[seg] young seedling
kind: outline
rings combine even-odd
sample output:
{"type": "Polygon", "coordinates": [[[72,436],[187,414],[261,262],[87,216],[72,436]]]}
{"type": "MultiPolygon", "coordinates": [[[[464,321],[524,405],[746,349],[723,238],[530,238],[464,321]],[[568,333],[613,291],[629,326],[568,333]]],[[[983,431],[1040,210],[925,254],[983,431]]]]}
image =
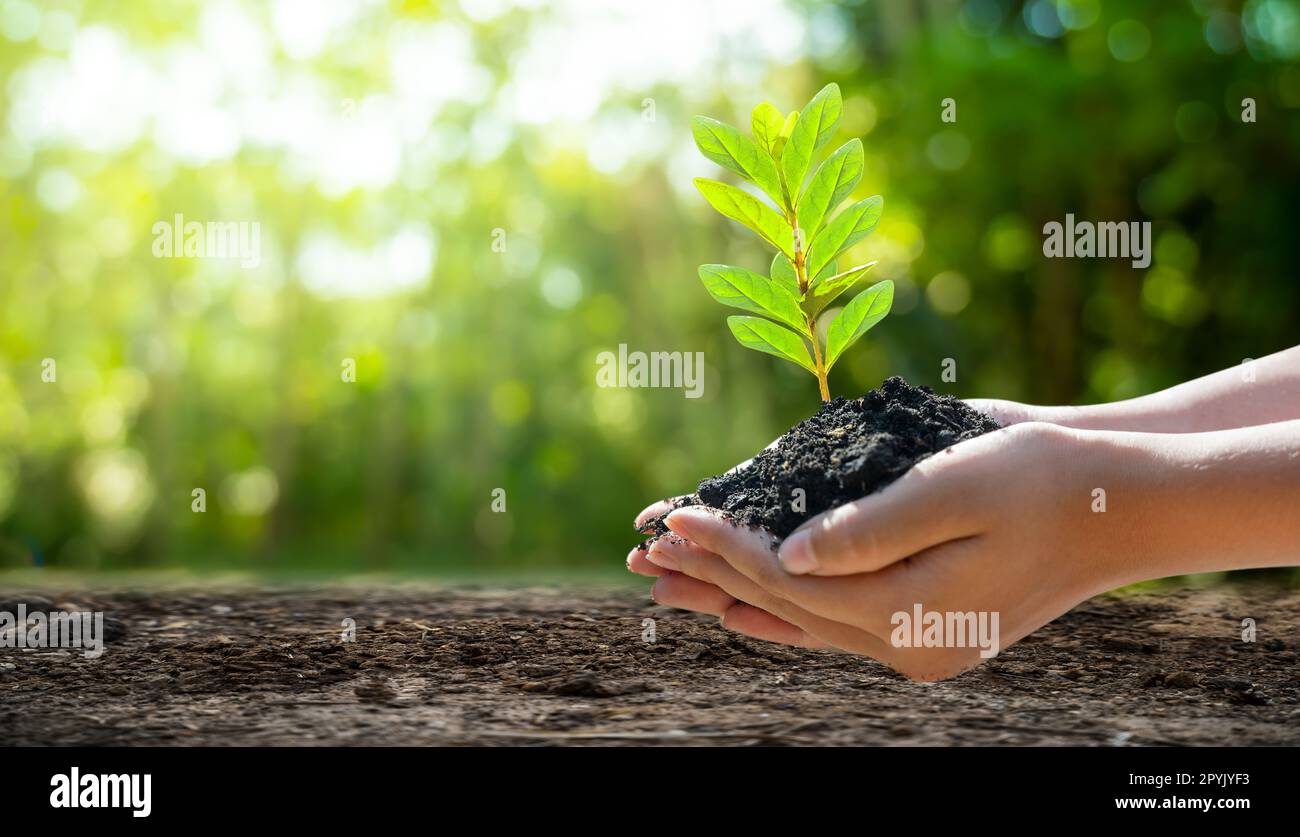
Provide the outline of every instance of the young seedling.
{"type": "Polygon", "coordinates": [[[702,116],[693,117],[692,131],[702,155],[750,181],[771,199],[777,209],[736,186],[703,178],[694,180],[698,190],[719,213],[750,228],[777,251],[767,277],[738,266],[706,264],[698,272],[708,292],[719,302],[762,316],[730,316],[727,323],[741,345],[792,361],[817,377],[822,401],[830,400],[827,375],[842,353],[889,313],[893,299],[893,282],[881,281],[856,296],[828,325],[824,346],[818,336],[817,319],[824,309],[862,278],[875,262],[838,271],[838,257],[873,231],[883,211],[883,198],[873,196],[852,204],[832,219],[832,213],[857,185],[864,169],[863,143],[856,137],[828,156],[804,186],[812,161],[834,135],[841,121],[842,101],[838,86],[830,83],[803,108],[784,117],[771,103],[761,103],[751,114],[752,139],[728,124],[702,116]]]}

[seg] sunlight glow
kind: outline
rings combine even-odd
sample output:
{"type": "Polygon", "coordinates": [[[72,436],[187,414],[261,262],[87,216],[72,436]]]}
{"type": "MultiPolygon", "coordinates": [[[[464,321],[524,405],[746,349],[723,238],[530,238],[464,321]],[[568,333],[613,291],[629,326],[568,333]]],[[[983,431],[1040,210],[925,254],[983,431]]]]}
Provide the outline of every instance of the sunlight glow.
{"type": "MultiPolygon", "coordinates": [[[[444,216],[470,199],[462,179],[442,176],[456,166],[492,164],[517,141],[539,166],[580,154],[595,171],[610,177],[645,161],[676,156],[683,149],[682,114],[655,111],[653,95],[659,85],[704,94],[721,84],[757,94],[771,65],[797,60],[810,34],[803,20],[780,0],[668,0],[652,5],[586,0],[531,2],[538,18],[504,59],[505,77],[485,55],[475,28],[494,25],[510,5],[494,0],[469,0],[435,20],[411,18],[389,25],[373,53],[349,35],[384,5],[377,0],[276,0],[268,8],[239,0],[204,3],[193,33],[144,44],[113,23],[78,26],[77,19],[20,0],[10,0],[0,10],[0,32],[13,42],[38,38],[47,49],[13,72],[6,135],[0,135],[0,169],[25,173],[45,148],[75,148],[106,155],[127,153],[141,143],[151,144],[141,167],[161,189],[182,171],[267,153],[280,177],[335,202],[396,187],[418,194],[436,194],[444,216]],[[321,75],[308,61],[354,47],[347,61],[377,76],[352,79],[321,75]]],[[[318,228],[292,243],[304,285],[322,296],[376,295],[417,286],[430,276],[437,247],[433,230],[394,214],[382,242],[367,250],[335,239],[318,228]]],[[[42,167],[36,170],[41,201],[52,212],[68,212],[83,200],[76,172],[42,167]]],[[[546,296],[564,307],[573,290],[560,282],[546,296]]],[[[248,190],[223,196],[248,215],[248,190]]]]}

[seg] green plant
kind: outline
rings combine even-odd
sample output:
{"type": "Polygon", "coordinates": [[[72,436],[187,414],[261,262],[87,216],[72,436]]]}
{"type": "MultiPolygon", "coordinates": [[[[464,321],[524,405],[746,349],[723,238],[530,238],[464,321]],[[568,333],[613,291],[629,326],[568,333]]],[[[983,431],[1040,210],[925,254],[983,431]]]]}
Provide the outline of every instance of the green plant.
{"type": "Polygon", "coordinates": [[[804,185],[813,159],[836,133],[844,108],[838,86],[830,83],[804,109],[785,116],[766,101],[754,108],[751,117],[753,139],[728,124],[700,115],[692,120],[693,135],[702,155],[752,182],[775,203],[776,209],[743,189],[714,180],[695,178],[696,187],[719,213],[748,227],[777,250],[767,277],[738,266],[703,264],[698,272],[707,290],[718,302],[763,316],[728,316],[728,325],[741,345],[791,360],[817,377],[822,401],[829,400],[828,372],[846,349],[888,314],[893,300],[893,282],[882,280],[856,296],[828,325],[824,347],[818,336],[818,318],[825,308],[862,278],[875,262],[838,271],[838,258],[875,229],[882,212],[884,199],[876,195],[852,204],[832,219],[832,213],[860,182],[864,166],[863,142],[854,138],[831,154],[804,185]]]}

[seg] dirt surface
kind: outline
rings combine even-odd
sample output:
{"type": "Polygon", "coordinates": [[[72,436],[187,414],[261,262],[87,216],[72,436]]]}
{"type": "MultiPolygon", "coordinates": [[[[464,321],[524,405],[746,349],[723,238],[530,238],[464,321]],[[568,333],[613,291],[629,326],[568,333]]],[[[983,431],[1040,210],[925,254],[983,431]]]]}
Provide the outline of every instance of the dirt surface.
{"type": "Polygon", "coordinates": [[[1065,745],[1300,744],[1300,594],[1252,586],[1100,598],[1086,603],[980,668],[941,684],[913,684],[866,658],[786,648],[728,634],[708,619],[655,607],[640,590],[359,588],[303,591],[43,592],[41,596],[0,594],[0,611],[23,599],[30,607],[73,606],[104,610],[116,627],[102,657],[86,660],[79,651],[0,649],[0,740],[11,745],[172,745],[407,744],[624,745],[1061,744],[1065,745]],[[1241,619],[1257,620],[1257,642],[1241,642],[1241,619]],[[356,620],[355,642],[342,642],[342,620],[356,620]]]}
{"type": "MultiPolygon", "coordinates": [[[[696,495],[678,500],[676,506],[701,504],[722,510],[742,524],[762,526],[782,539],[808,519],[830,509],[875,492],[901,476],[917,462],[959,442],[1000,428],[997,421],[951,396],[934,394],[928,387],[912,387],[899,377],[890,377],[881,386],[856,399],[837,398],[823,404],[815,415],[795,425],[770,447],[757,454],[746,467],[701,481],[696,495]]],[[[648,521],[641,531],[652,539],[667,533],[661,517],[648,521]]]]}

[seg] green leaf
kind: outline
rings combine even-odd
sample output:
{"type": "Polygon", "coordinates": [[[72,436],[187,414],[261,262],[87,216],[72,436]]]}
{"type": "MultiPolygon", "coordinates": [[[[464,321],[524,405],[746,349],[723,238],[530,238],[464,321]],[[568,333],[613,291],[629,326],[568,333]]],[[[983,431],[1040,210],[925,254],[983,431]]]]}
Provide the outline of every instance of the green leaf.
{"type": "Polygon", "coordinates": [[[792,111],[786,118],[774,147],[774,157],[779,160],[796,124],[799,117],[799,111],[792,111]]]}
{"type": "Polygon", "coordinates": [[[829,262],[872,232],[879,220],[883,210],[883,199],[879,196],[873,196],[849,206],[827,225],[812,241],[806,262],[810,269],[815,275],[829,262]]]}
{"type": "Polygon", "coordinates": [[[774,149],[779,138],[784,124],[784,118],[778,109],[770,103],[764,102],[755,107],[751,113],[751,129],[755,139],[760,146],[771,155],[775,157],[774,149]]]}
{"type": "Polygon", "coordinates": [[[792,230],[775,210],[753,196],[733,186],[703,178],[696,178],[694,182],[701,193],[718,212],[751,228],[770,244],[793,260],[792,230]]]}
{"type": "Polygon", "coordinates": [[[864,167],[864,152],[861,140],[855,138],[838,149],[818,168],[798,206],[797,220],[801,231],[809,242],[814,240],[824,221],[829,215],[857,185],[861,178],[864,167]]]}
{"type": "Polygon", "coordinates": [[[785,201],[779,175],[773,158],[753,140],[730,125],[704,116],[695,116],[692,120],[692,130],[697,147],[705,157],[755,183],[779,205],[784,207],[785,201]]]}
{"type": "Polygon", "coordinates": [[[794,126],[781,158],[785,181],[793,202],[797,204],[804,180],[814,155],[833,135],[839,124],[842,114],[842,101],[838,85],[832,83],[823,88],[803,110],[794,126]]]}
{"type": "Polygon", "coordinates": [[[873,261],[853,268],[825,279],[820,279],[813,284],[807,297],[803,303],[803,308],[809,316],[815,317],[834,300],[860,280],[877,262],[873,261]]]}
{"type": "MultiPolygon", "coordinates": [[[[797,296],[801,296],[798,284],[797,274],[793,265],[789,259],[779,252],[774,258],[770,270],[770,275],[773,281],[785,287],[797,296]]],[[[833,259],[813,278],[811,285],[815,287],[817,283],[830,277],[835,273],[836,263],[833,259]]]]}
{"type": "Polygon", "coordinates": [[[893,302],[894,288],[892,281],[885,280],[872,286],[857,296],[844,308],[828,327],[826,369],[830,370],[842,353],[888,314],[893,302]]]}
{"type": "Polygon", "coordinates": [[[797,330],[804,330],[807,326],[807,320],[800,307],[798,297],[779,284],[745,268],[725,265],[710,264],[700,266],[699,275],[705,287],[714,299],[724,304],[769,317],[786,324],[797,330]]]}
{"type": "Polygon", "coordinates": [[[778,253],[774,257],[769,273],[772,281],[792,292],[797,298],[800,294],[796,271],[790,260],[784,254],[778,253]]]}
{"type": "Polygon", "coordinates": [[[783,326],[761,318],[745,316],[731,316],[726,320],[734,336],[745,347],[777,356],[795,362],[813,374],[817,374],[807,346],[801,337],[783,326]]]}

